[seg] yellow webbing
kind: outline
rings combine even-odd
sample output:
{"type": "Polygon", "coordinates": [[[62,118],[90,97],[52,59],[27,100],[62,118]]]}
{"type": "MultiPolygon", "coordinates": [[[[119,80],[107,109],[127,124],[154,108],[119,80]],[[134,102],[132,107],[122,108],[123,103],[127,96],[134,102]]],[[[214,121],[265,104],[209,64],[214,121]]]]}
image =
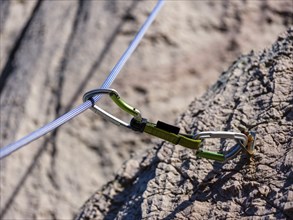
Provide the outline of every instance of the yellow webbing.
{"type": "Polygon", "coordinates": [[[144,129],[144,132],[155,136],[177,145],[177,144],[188,148],[197,150],[199,148],[201,141],[202,140],[197,140],[183,136],[183,135],[171,133],[156,127],[155,128],[155,124],[149,123],[147,123],[144,129]]]}

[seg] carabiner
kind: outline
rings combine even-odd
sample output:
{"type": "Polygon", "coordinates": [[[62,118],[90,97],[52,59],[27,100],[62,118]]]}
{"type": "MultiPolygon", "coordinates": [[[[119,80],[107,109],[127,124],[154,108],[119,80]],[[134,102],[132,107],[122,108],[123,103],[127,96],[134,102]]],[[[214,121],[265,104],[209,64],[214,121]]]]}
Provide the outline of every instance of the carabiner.
{"type": "MultiPolygon", "coordinates": [[[[84,102],[92,99],[94,96],[102,94],[109,94],[109,96],[113,99],[112,97],[115,97],[115,102],[121,109],[123,105],[123,110],[127,111],[130,114],[139,119],[141,116],[140,112],[136,109],[127,104],[122,100],[121,100],[119,95],[117,91],[113,89],[97,89],[89,91],[88,92],[84,94],[83,99],[84,102]],[[121,103],[117,104],[120,100],[121,103]]],[[[118,126],[122,126],[131,129],[131,125],[121,120],[109,113],[99,107],[93,103],[93,105],[91,108],[92,111],[98,114],[118,126]]]]}
{"type": "Polygon", "coordinates": [[[238,143],[231,148],[231,149],[224,153],[221,153],[209,151],[201,149],[199,149],[196,153],[197,156],[201,157],[218,161],[224,163],[228,160],[232,159],[246,146],[248,141],[248,137],[245,134],[241,133],[232,132],[220,131],[211,131],[207,132],[201,132],[197,134],[195,134],[193,138],[202,140],[209,138],[217,138],[234,139],[238,141],[238,143]]]}

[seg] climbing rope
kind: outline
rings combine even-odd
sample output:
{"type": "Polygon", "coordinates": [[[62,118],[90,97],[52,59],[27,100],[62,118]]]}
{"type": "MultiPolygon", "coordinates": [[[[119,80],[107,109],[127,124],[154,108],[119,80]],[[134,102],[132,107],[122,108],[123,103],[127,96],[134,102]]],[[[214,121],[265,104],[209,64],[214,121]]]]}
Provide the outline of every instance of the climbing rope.
{"type": "MultiPolygon", "coordinates": [[[[65,123],[82,113],[86,110],[90,108],[93,104],[100,100],[101,96],[100,94],[95,96],[91,97],[91,101],[86,101],[82,104],[75,108],[53,121],[40,128],[17,141],[1,148],[0,151],[0,159],[5,157],[24,146],[37,139],[50,132],[65,123]]],[[[162,7],[165,0],[158,0],[156,5],[146,20],[129,46],[121,57],[108,76],[100,88],[103,89],[109,88],[123,67],[124,65],[138,45],[142,38],[162,7]]]]}

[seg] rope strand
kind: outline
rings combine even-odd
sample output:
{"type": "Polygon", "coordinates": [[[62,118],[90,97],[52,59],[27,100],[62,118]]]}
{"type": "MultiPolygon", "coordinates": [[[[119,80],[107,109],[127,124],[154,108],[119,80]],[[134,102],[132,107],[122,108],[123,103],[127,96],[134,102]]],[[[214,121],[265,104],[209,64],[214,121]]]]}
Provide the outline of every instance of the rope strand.
{"type": "MultiPolygon", "coordinates": [[[[93,106],[92,105],[91,101],[87,101],[51,122],[40,128],[31,133],[17,141],[1,148],[0,151],[0,159],[5,157],[24,146],[37,139],[50,132],[65,123],[82,113],[86,110],[93,106]]],[[[132,54],[140,42],[149,27],[155,18],[162,7],[165,0],[158,0],[158,2],[147,19],[144,23],[131,43],[119,60],[110,73],[100,88],[104,89],[109,88],[123,67],[126,62],[132,54]]],[[[101,95],[96,96],[92,98],[95,102],[100,101],[101,95]]]]}

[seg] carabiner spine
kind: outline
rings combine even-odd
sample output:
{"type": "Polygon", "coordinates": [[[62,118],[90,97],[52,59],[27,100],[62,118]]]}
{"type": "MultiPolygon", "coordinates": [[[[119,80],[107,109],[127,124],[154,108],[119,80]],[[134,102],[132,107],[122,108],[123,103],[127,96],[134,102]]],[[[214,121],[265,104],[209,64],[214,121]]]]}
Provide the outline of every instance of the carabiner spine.
{"type": "Polygon", "coordinates": [[[96,105],[95,105],[90,109],[94,112],[98,114],[107,120],[108,120],[114,124],[118,126],[123,126],[129,128],[130,128],[130,125],[123,121],[110,114],[104,110],[100,108],[96,105]]]}
{"type": "Polygon", "coordinates": [[[240,140],[245,147],[247,144],[248,139],[246,135],[241,133],[232,132],[222,131],[209,131],[207,132],[201,132],[195,135],[194,134],[194,139],[198,139],[215,138],[223,138],[227,139],[228,138],[238,140],[240,140]]]}

